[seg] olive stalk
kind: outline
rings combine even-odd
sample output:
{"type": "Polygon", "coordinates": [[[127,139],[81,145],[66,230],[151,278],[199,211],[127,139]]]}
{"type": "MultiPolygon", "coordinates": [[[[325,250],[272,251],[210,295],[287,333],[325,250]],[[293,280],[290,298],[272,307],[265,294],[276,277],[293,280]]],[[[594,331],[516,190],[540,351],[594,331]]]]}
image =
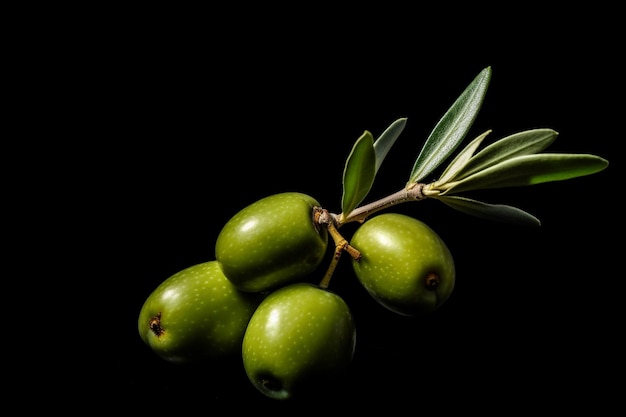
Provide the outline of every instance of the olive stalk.
{"type": "Polygon", "coordinates": [[[413,183],[406,187],[387,196],[375,201],[356,208],[346,215],[334,215],[337,229],[338,228],[347,223],[357,221],[361,223],[365,221],[367,217],[371,216],[373,214],[393,206],[406,202],[423,200],[425,197],[422,191],[425,184],[421,183],[413,183]]]}
{"type": "Polygon", "coordinates": [[[314,210],[314,221],[317,226],[325,227],[333,240],[335,245],[334,253],[329,265],[319,285],[322,288],[328,288],[331,279],[343,252],[348,252],[352,258],[358,261],[361,256],[360,252],[350,244],[341,234],[338,230],[342,225],[351,222],[358,222],[363,223],[367,218],[373,214],[399,204],[412,201],[419,201],[425,198],[421,190],[425,184],[419,183],[415,183],[378,200],[361,206],[353,210],[346,216],[334,214],[325,209],[320,209],[316,207],[314,210]]]}
{"type": "Polygon", "coordinates": [[[336,225],[337,221],[337,217],[324,209],[318,210],[317,207],[314,211],[314,221],[318,226],[326,227],[335,244],[334,254],[326,271],[319,285],[322,288],[328,288],[330,282],[343,251],[347,252],[356,260],[360,259],[361,255],[359,251],[350,245],[348,242],[339,232],[336,225]]]}

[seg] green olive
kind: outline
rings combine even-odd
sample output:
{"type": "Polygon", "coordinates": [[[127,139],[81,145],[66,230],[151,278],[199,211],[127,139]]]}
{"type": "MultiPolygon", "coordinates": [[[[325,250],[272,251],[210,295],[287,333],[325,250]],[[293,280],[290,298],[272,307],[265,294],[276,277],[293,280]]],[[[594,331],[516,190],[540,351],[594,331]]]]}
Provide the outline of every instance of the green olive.
{"type": "Polygon", "coordinates": [[[227,278],[240,290],[248,292],[257,292],[266,291],[304,278],[311,273],[319,266],[325,255],[328,241],[328,233],[326,227],[318,227],[314,219],[315,210],[319,210],[319,202],[305,194],[294,192],[285,192],[263,198],[244,208],[233,216],[223,227],[217,238],[215,248],[215,257],[227,278]]]}
{"type": "Polygon", "coordinates": [[[138,322],[138,329],[141,339],[160,357],[174,363],[189,363],[224,358],[235,358],[240,352],[243,336],[249,320],[258,305],[265,295],[245,293],[240,291],[225,277],[216,261],[210,261],[189,267],[171,276],[161,283],[146,299],[140,311],[138,322]]]}
{"type": "Polygon", "coordinates": [[[425,223],[409,216],[397,213],[384,213],[365,221],[353,234],[350,244],[361,252],[361,259],[352,261],[353,269],[359,281],[373,298],[384,307],[399,314],[413,316],[431,312],[439,308],[450,296],[455,284],[455,264],[450,251],[439,235],[425,223]]]}
{"type": "Polygon", "coordinates": [[[356,338],[355,325],[349,307],[341,297],[335,293],[310,283],[298,282],[279,288],[265,298],[251,318],[244,336],[242,347],[243,362],[246,373],[254,386],[262,393],[270,398],[279,399],[308,396],[313,393],[321,393],[342,378],[352,360],[355,348],[356,338]]]}

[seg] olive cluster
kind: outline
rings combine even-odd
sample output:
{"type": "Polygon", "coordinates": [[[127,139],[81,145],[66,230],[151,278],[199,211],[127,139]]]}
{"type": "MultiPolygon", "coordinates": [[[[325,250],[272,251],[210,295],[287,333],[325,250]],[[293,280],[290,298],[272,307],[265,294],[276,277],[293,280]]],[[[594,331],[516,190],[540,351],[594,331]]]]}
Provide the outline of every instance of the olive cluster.
{"type": "MultiPolygon", "coordinates": [[[[224,226],[216,239],[215,260],[192,266],[169,277],[151,293],[141,309],[138,325],[140,336],[159,356],[174,363],[188,363],[241,355],[243,366],[250,381],[260,392],[271,398],[284,399],[299,395],[318,381],[329,380],[344,373],[353,358],[356,344],[356,327],[350,308],[341,296],[328,288],[328,278],[317,284],[309,280],[325,258],[330,240],[327,224],[317,221],[320,208],[318,201],[304,193],[286,192],[269,196],[255,202],[238,212],[224,226]]],[[[432,312],[442,305],[454,288],[455,270],[451,253],[438,235],[422,222],[402,214],[386,213],[375,216],[359,225],[350,242],[353,269],[358,280],[377,302],[398,314],[413,316],[432,312]]]]}

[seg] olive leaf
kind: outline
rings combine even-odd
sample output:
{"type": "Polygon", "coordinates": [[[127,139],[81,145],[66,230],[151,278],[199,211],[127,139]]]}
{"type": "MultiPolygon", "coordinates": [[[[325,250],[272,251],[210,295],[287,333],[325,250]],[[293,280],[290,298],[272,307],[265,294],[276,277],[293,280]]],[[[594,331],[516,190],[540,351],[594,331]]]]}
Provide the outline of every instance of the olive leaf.
{"type": "Polygon", "coordinates": [[[586,154],[545,153],[537,154],[516,156],[493,165],[472,174],[458,181],[436,186],[441,195],[464,192],[472,190],[508,187],[525,186],[547,182],[564,180],[592,174],[605,169],[608,165],[608,161],[596,155],[586,154]]]}
{"type": "Polygon", "coordinates": [[[448,182],[453,178],[457,176],[457,174],[468,162],[482,142],[491,131],[490,129],[473,140],[461,151],[457,155],[446,168],[442,174],[439,180],[436,181],[436,184],[444,184],[448,182]]]}
{"type": "Polygon", "coordinates": [[[355,143],[350,154],[347,159],[344,171],[343,182],[342,213],[348,215],[367,195],[372,186],[376,174],[387,154],[402,132],[406,124],[406,118],[399,118],[387,127],[383,133],[374,141],[370,132],[366,131],[355,143]]]}
{"type": "MultiPolygon", "coordinates": [[[[448,175],[444,175],[440,180],[436,181],[436,185],[460,180],[468,176],[500,162],[517,156],[538,153],[545,149],[555,140],[558,135],[556,131],[547,128],[524,131],[508,136],[497,141],[486,147],[470,158],[466,158],[451,168],[447,168],[448,175]]],[[[484,137],[484,134],[478,138],[484,137]]]]}
{"type": "Polygon", "coordinates": [[[407,119],[405,118],[400,118],[395,121],[378,137],[374,143],[374,147],[376,158],[375,171],[377,172],[386,156],[388,152],[404,129],[407,119]]]}
{"type": "Polygon", "coordinates": [[[583,154],[571,154],[539,153],[551,144],[559,134],[551,129],[533,129],[514,134],[501,139],[491,144],[474,154],[489,131],[476,138],[460,152],[448,166],[440,179],[424,186],[423,192],[426,196],[434,198],[457,210],[480,218],[525,225],[540,225],[539,220],[523,210],[505,205],[492,205],[465,197],[452,195],[473,190],[531,185],[546,182],[563,180],[592,174],[600,171],[608,166],[608,161],[595,155],[583,154]]]}
{"type": "Polygon", "coordinates": [[[434,170],[446,159],[451,155],[461,142],[474,121],[482,105],[491,77],[491,66],[483,69],[468,86],[439,121],[425,142],[414,164],[407,184],[412,184],[421,181],[434,170]]]}
{"type": "Polygon", "coordinates": [[[518,208],[512,206],[499,204],[495,205],[486,203],[468,198],[459,196],[439,196],[437,199],[452,208],[463,213],[487,220],[490,220],[527,226],[540,226],[540,221],[534,216],[518,208]]]}
{"type": "Polygon", "coordinates": [[[343,174],[342,216],[347,216],[366,196],[370,190],[374,181],[376,170],[376,153],[374,147],[374,140],[372,135],[369,131],[365,131],[356,141],[346,161],[343,174]]]}

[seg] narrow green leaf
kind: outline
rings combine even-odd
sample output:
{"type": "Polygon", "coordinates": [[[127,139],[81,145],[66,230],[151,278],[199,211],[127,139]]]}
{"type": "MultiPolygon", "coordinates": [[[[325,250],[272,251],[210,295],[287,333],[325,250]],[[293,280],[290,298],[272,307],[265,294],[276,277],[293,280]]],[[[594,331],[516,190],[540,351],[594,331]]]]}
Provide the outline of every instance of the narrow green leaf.
{"type": "Polygon", "coordinates": [[[406,124],[407,118],[400,118],[395,121],[378,137],[374,143],[374,148],[376,156],[376,160],[375,171],[377,172],[388,152],[399,136],[402,132],[406,124]]]}
{"type": "Polygon", "coordinates": [[[439,180],[436,181],[435,184],[444,184],[457,177],[457,173],[464,167],[473,155],[476,150],[488,134],[492,132],[489,130],[484,133],[473,140],[461,151],[457,155],[442,174],[439,180]]]}
{"type": "Polygon", "coordinates": [[[551,129],[535,129],[521,132],[503,138],[489,145],[473,156],[463,168],[455,175],[454,180],[460,180],[474,173],[505,160],[518,156],[532,154],[540,152],[549,146],[557,137],[558,133],[551,129]]]}
{"type": "Polygon", "coordinates": [[[346,161],[343,176],[342,214],[347,215],[366,197],[374,181],[375,175],[376,155],[374,149],[374,139],[370,132],[365,131],[362,136],[357,139],[346,161]]]}
{"type": "Polygon", "coordinates": [[[525,186],[547,182],[564,180],[589,175],[605,169],[608,165],[608,161],[596,155],[584,154],[546,154],[523,155],[506,160],[475,173],[461,180],[444,185],[440,188],[444,191],[440,194],[457,194],[465,191],[474,190],[508,187],[525,186]]]}
{"type": "Polygon", "coordinates": [[[422,180],[440,165],[444,160],[448,158],[461,142],[474,121],[482,105],[487,88],[491,78],[491,67],[485,67],[468,86],[439,121],[427,139],[412,168],[408,183],[416,183],[422,180]]]}
{"type": "Polygon", "coordinates": [[[463,213],[487,220],[516,224],[526,226],[540,226],[540,221],[534,216],[518,208],[507,205],[494,205],[463,197],[457,196],[440,196],[437,199],[452,208],[463,213]]]}

